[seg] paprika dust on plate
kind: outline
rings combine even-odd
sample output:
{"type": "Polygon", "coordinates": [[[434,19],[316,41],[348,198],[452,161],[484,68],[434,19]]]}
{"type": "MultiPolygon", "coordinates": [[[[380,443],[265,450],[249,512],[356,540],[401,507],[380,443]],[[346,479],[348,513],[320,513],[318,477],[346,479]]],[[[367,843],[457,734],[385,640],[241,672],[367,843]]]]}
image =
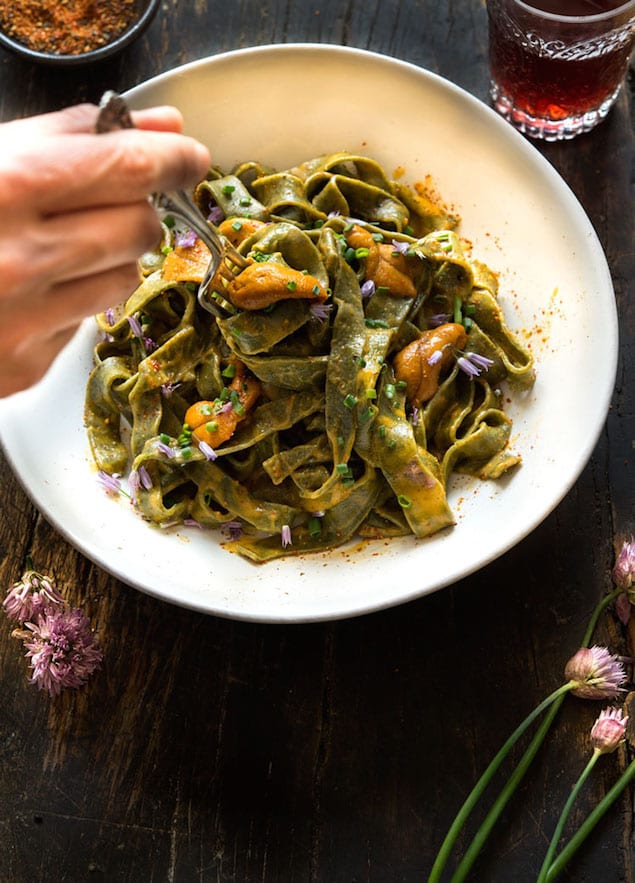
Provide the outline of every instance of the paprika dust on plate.
{"type": "Polygon", "coordinates": [[[137,17],[138,5],[134,0],[110,0],[103,2],[96,0],[0,0],[0,28],[7,36],[34,51],[64,55],[78,55],[95,49],[108,43],[127,29],[137,17]]]}

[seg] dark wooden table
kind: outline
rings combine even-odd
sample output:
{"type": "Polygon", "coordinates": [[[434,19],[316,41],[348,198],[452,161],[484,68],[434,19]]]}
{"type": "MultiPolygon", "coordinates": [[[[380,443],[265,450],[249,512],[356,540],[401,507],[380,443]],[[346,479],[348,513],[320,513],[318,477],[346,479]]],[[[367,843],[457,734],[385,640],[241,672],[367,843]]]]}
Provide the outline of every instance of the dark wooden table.
{"type": "MultiPolygon", "coordinates": [[[[482,571],[431,596],[398,608],[347,621],[291,627],[225,621],[157,602],[110,577],[79,554],[40,516],[0,457],[0,586],[20,577],[27,553],[85,608],[98,627],[105,654],[103,670],[83,689],[51,700],[27,683],[27,668],[6,621],[0,630],[0,882],[116,881],[358,883],[423,882],[447,827],[478,774],[513,728],[562,678],[563,665],[578,645],[590,612],[611,586],[610,570],[622,540],[634,530],[635,346],[635,262],[633,246],[633,167],[632,90],[626,88],[606,123],[572,143],[538,147],[569,183],[587,210],[605,249],[614,281],[621,328],[620,362],[613,403],[594,455],[570,494],[531,536],[482,571]]],[[[250,45],[302,41],[330,42],[379,51],[431,69],[487,101],[487,30],[484,0],[316,0],[222,3],[211,0],[166,0],[146,36],[117,59],[82,71],[37,68],[0,52],[0,118],[7,119],[97,98],[107,86],[123,90],[161,71],[199,57],[250,45]]],[[[469,879],[490,883],[534,882],[561,805],[588,755],[588,732],[601,706],[570,699],[561,711],[557,728],[506,812],[469,879]]],[[[634,880],[633,790],[618,801],[561,879],[610,883],[634,880]]],[[[627,746],[602,762],[573,816],[578,822],[630,759],[627,746]]],[[[601,621],[597,637],[617,652],[633,652],[632,637],[609,612],[601,621]]]]}

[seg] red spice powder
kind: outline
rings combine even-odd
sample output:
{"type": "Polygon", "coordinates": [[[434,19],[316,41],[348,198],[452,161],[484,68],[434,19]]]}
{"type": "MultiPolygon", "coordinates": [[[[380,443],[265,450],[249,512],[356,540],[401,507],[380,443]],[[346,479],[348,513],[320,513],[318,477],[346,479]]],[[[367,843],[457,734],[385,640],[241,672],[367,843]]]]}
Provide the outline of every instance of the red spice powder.
{"type": "Polygon", "coordinates": [[[0,0],[0,28],[7,36],[33,50],[63,55],[77,55],[90,51],[108,43],[128,28],[137,16],[138,0],[64,0],[0,0]]]}

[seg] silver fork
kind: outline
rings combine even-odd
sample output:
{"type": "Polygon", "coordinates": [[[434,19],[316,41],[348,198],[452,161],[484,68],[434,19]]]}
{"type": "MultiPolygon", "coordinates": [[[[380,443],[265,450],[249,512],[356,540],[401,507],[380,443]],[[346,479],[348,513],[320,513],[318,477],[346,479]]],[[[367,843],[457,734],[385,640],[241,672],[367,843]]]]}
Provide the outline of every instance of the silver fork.
{"type": "MultiPolygon", "coordinates": [[[[198,300],[201,306],[209,312],[218,316],[223,315],[214,302],[206,296],[211,281],[218,271],[228,279],[233,278],[234,270],[228,263],[239,271],[250,263],[207,222],[189,194],[183,190],[165,192],[153,193],[149,200],[160,217],[170,214],[183,222],[203,241],[210,251],[211,257],[204,277],[199,286],[198,293],[198,300]]],[[[125,98],[113,91],[107,91],[101,99],[95,129],[98,134],[126,128],[135,128],[125,98]]]]}

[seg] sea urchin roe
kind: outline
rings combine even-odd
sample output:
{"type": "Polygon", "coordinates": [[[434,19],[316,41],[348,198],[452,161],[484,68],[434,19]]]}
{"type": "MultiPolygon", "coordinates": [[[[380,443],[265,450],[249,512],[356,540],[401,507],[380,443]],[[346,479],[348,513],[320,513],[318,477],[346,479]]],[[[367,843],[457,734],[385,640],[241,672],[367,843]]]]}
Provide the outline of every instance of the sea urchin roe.
{"type": "Polygon", "coordinates": [[[95,49],[108,43],[126,30],[133,22],[137,13],[137,0],[110,0],[104,3],[93,0],[0,0],[0,28],[7,36],[32,50],[62,55],[78,55],[95,49]]]}

